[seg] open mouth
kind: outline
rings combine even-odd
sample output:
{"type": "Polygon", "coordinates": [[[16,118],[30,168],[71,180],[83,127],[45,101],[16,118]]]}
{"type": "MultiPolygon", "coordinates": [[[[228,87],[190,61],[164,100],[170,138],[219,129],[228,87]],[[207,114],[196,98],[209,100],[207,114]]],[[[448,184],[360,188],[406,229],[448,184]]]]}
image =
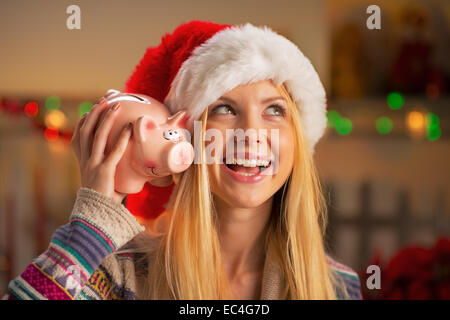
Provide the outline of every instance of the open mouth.
{"type": "Polygon", "coordinates": [[[260,160],[262,159],[257,160],[253,159],[251,160],[234,158],[231,163],[226,163],[224,158],[224,162],[229,169],[232,170],[238,174],[244,176],[253,176],[261,173],[268,169],[271,165],[271,161],[267,160],[260,160]]]}

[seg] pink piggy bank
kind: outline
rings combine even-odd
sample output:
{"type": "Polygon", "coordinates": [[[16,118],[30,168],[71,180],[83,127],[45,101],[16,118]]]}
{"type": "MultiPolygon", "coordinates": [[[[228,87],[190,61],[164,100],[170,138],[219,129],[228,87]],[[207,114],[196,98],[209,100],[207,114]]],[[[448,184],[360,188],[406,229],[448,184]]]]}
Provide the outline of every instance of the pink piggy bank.
{"type": "Polygon", "coordinates": [[[145,95],[124,93],[116,90],[108,90],[104,97],[110,106],[116,102],[120,102],[120,107],[106,144],[105,154],[108,155],[117,141],[123,128],[129,122],[133,122],[132,134],[125,151],[116,168],[115,181],[115,190],[122,193],[131,194],[140,192],[147,181],[155,185],[162,186],[170,184],[172,180],[172,175],[187,170],[193,161],[194,151],[192,146],[187,140],[184,127],[186,116],[184,110],[172,116],[166,106],[155,99],[145,95]]]}

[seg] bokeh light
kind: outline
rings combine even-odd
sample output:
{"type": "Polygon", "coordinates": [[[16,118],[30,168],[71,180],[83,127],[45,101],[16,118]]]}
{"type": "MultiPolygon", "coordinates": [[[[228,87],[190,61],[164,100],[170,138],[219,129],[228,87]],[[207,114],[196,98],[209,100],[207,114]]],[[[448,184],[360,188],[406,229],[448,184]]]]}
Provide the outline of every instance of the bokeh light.
{"type": "Polygon", "coordinates": [[[379,117],[376,121],[376,128],[377,132],[384,135],[389,133],[391,132],[393,128],[393,124],[392,120],[388,117],[382,116],[383,117],[379,117]]]}
{"type": "Polygon", "coordinates": [[[428,112],[425,116],[426,127],[426,131],[428,140],[433,141],[434,141],[440,138],[441,134],[441,130],[439,125],[440,121],[439,117],[435,114],[431,112],[428,112]]]}
{"type": "Polygon", "coordinates": [[[60,108],[61,106],[61,101],[59,97],[57,96],[49,96],[45,101],[45,107],[49,110],[55,110],[60,108]]]}
{"type": "Polygon", "coordinates": [[[65,117],[64,113],[59,110],[54,110],[49,112],[48,112],[45,118],[45,123],[47,127],[53,127],[59,129],[65,126],[67,122],[66,115],[65,117]]]}
{"type": "Polygon", "coordinates": [[[327,117],[328,126],[333,127],[337,126],[336,125],[336,123],[341,117],[338,111],[334,110],[329,110],[326,115],[327,117]]]}
{"type": "Polygon", "coordinates": [[[78,108],[79,117],[81,118],[85,113],[90,112],[94,104],[92,102],[86,101],[80,104],[78,108]]]}
{"type": "Polygon", "coordinates": [[[439,127],[440,120],[438,116],[436,114],[429,112],[428,112],[425,117],[426,121],[426,125],[428,129],[431,129],[439,127]]]}
{"type": "Polygon", "coordinates": [[[407,126],[411,134],[416,136],[421,135],[424,133],[425,129],[425,116],[423,112],[417,111],[412,111],[407,114],[406,121],[407,126]]]}
{"type": "Polygon", "coordinates": [[[426,93],[429,99],[435,99],[439,97],[440,93],[439,87],[436,84],[432,83],[428,83],[426,87],[426,93]]]}
{"type": "Polygon", "coordinates": [[[56,141],[58,138],[59,134],[58,129],[51,127],[45,128],[44,135],[47,141],[56,141]]]}
{"type": "Polygon", "coordinates": [[[352,123],[350,119],[349,118],[341,117],[336,122],[335,127],[337,132],[341,135],[345,135],[349,134],[352,130],[352,123]]]}
{"type": "Polygon", "coordinates": [[[392,92],[388,94],[387,98],[387,102],[390,108],[394,110],[400,109],[404,104],[404,98],[402,94],[398,92],[392,92]]]}
{"type": "Polygon", "coordinates": [[[38,112],[39,108],[38,104],[35,102],[29,102],[25,105],[24,110],[25,114],[29,117],[35,117],[38,112]]]}
{"type": "Polygon", "coordinates": [[[438,127],[428,130],[427,131],[427,136],[428,140],[433,141],[434,141],[440,138],[441,134],[441,129],[438,127]]]}

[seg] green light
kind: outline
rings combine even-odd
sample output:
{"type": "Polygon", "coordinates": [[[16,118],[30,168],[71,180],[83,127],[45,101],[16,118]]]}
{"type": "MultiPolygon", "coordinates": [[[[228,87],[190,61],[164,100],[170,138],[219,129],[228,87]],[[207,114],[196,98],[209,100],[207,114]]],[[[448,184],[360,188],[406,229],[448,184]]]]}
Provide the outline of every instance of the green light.
{"type": "Polygon", "coordinates": [[[351,120],[347,118],[342,117],[336,121],[336,123],[335,127],[337,132],[341,135],[345,135],[349,134],[352,130],[352,124],[351,120]]]}
{"type": "Polygon", "coordinates": [[[387,102],[390,108],[395,110],[399,109],[403,106],[404,102],[404,98],[401,93],[397,92],[392,92],[388,94],[387,98],[387,102]]]}
{"type": "Polygon", "coordinates": [[[336,123],[341,117],[338,111],[334,110],[329,110],[326,115],[327,117],[328,122],[328,126],[333,127],[337,126],[336,125],[336,123]]]}
{"type": "Polygon", "coordinates": [[[435,128],[439,128],[439,124],[440,122],[439,117],[435,114],[430,112],[426,114],[426,125],[428,130],[435,129],[435,128]]]}
{"type": "Polygon", "coordinates": [[[57,96],[48,96],[45,102],[45,106],[48,110],[52,110],[59,109],[61,106],[61,101],[59,97],[57,96]]]}
{"type": "Polygon", "coordinates": [[[94,104],[92,102],[86,101],[80,104],[78,108],[79,116],[82,117],[83,115],[91,110],[94,104]]]}
{"type": "Polygon", "coordinates": [[[391,119],[383,116],[384,117],[379,117],[376,121],[376,130],[381,134],[387,134],[391,132],[393,128],[393,124],[391,119]]]}
{"type": "Polygon", "coordinates": [[[438,127],[437,127],[429,130],[427,130],[427,136],[428,140],[433,141],[438,140],[441,135],[441,129],[438,127]]]}

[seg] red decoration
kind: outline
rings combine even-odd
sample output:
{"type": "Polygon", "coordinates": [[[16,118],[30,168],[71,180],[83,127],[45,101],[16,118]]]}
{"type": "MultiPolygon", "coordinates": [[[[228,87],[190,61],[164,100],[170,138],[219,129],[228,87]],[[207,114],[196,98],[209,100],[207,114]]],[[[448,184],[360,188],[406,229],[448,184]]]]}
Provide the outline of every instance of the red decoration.
{"type": "Polygon", "coordinates": [[[401,250],[385,265],[381,265],[381,255],[377,252],[369,263],[369,265],[376,265],[380,266],[381,272],[381,289],[368,289],[366,285],[366,280],[371,275],[366,273],[366,268],[360,272],[360,276],[363,294],[364,299],[436,299],[450,300],[450,239],[446,238],[439,238],[433,248],[427,249],[415,246],[407,247],[401,250]]]}
{"type": "Polygon", "coordinates": [[[141,192],[134,194],[130,194],[127,196],[126,205],[127,209],[135,216],[140,218],[144,220],[150,220],[155,218],[159,216],[165,209],[164,205],[169,201],[172,192],[174,187],[173,183],[166,187],[158,187],[154,186],[147,182],[141,192]]]}

